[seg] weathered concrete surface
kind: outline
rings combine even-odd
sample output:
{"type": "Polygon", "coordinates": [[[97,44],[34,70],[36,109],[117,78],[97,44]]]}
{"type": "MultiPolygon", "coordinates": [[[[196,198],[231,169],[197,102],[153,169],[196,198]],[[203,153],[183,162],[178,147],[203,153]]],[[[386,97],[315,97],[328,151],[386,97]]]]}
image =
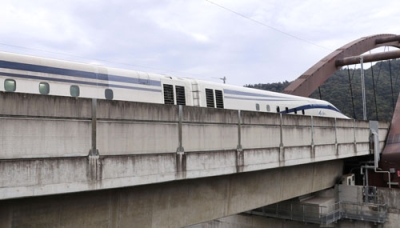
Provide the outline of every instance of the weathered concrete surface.
{"type": "MultiPolygon", "coordinates": [[[[369,154],[369,123],[364,121],[340,120],[293,115],[281,115],[273,113],[245,112],[183,106],[180,111],[178,106],[117,101],[99,100],[92,105],[91,99],[19,94],[15,93],[0,93],[0,163],[0,171],[6,175],[0,175],[0,199],[4,199],[126,187],[139,185],[223,175],[319,162],[369,154]],[[91,114],[95,110],[96,115],[91,114]]],[[[380,138],[383,146],[388,127],[388,123],[380,123],[380,138]]]]}
{"type": "Polygon", "coordinates": [[[51,157],[61,157],[86,156],[91,145],[90,131],[91,131],[90,121],[84,120],[71,120],[67,121],[58,119],[34,119],[36,120],[14,117],[5,117],[0,119],[0,125],[2,129],[0,132],[0,145],[1,149],[0,156],[3,159],[32,158],[51,157]]]}
{"type": "Polygon", "coordinates": [[[392,188],[391,189],[387,188],[378,188],[378,199],[382,202],[387,202],[389,211],[388,209],[389,214],[388,215],[388,221],[385,223],[383,227],[388,228],[396,228],[400,227],[400,189],[396,189],[392,188]]]}
{"type": "Polygon", "coordinates": [[[333,161],[266,170],[214,177],[177,181],[166,183],[107,190],[78,193],[7,200],[0,201],[0,227],[124,227],[181,227],[235,214],[255,208],[331,187],[335,184],[335,179],[341,176],[343,165],[342,160],[333,161]]]}
{"type": "MultiPolygon", "coordinates": [[[[235,150],[239,148],[244,149],[260,149],[302,147],[311,147],[315,146],[356,144],[357,148],[352,152],[357,155],[365,155],[369,149],[369,125],[367,121],[337,120],[333,119],[291,115],[279,115],[274,113],[246,112],[242,111],[239,115],[237,110],[222,110],[183,106],[180,125],[178,106],[115,101],[98,100],[95,108],[97,127],[96,145],[100,155],[121,155],[163,153],[170,153],[175,152],[181,142],[185,152],[195,152],[235,150]],[[180,129],[182,133],[182,139],[178,138],[180,129]]],[[[3,149],[0,154],[0,159],[85,156],[91,148],[92,131],[91,112],[92,108],[90,99],[17,94],[13,93],[0,93],[0,115],[1,119],[0,144],[3,149]]],[[[380,138],[384,142],[388,127],[388,123],[381,123],[380,138]]],[[[341,153],[337,158],[349,156],[348,154],[341,153]]],[[[331,156],[337,156],[336,151],[331,156]]]]}

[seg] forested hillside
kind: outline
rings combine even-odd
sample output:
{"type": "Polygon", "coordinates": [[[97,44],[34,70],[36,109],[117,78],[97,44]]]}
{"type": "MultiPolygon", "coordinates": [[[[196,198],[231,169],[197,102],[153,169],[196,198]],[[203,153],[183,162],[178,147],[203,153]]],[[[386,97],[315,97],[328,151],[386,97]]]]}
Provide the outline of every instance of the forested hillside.
{"type": "MultiPolygon", "coordinates": [[[[391,121],[393,110],[393,103],[395,106],[400,89],[399,87],[400,81],[400,60],[393,60],[376,63],[372,68],[364,69],[365,77],[367,108],[367,114],[368,120],[391,121]],[[374,93],[374,83],[375,85],[375,96],[374,93]]],[[[338,71],[323,84],[318,91],[318,88],[310,97],[321,99],[326,100],[332,103],[346,115],[353,118],[361,120],[363,118],[362,109],[361,79],[360,77],[361,73],[360,69],[350,69],[344,67],[338,71]],[[351,91],[353,95],[352,100],[351,91]]],[[[277,83],[246,85],[244,86],[248,87],[278,92],[282,92],[284,88],[288,86],[291,82],[286,81],[277,83]]],[[[364,67],[371,66],[368,62],[364,67]]]]}

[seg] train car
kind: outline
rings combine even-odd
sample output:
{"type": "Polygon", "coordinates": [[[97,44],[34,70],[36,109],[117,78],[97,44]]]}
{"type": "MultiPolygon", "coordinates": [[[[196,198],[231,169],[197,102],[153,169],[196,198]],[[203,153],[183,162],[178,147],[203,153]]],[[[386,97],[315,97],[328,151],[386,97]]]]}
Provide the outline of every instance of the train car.
{"type": "Polygon", "coordinates": [[[308,98],[218,83],[209,82],[186,78],[175,77],[158,74],[112,68],[88,64],[79,63],[0,52],[0,91],[34,94],[91,98],[165,104],[170,105],[183,105],[227,109],[243,110],[317,116],[336,118],[348,118],[329,102],[308,98]]]}

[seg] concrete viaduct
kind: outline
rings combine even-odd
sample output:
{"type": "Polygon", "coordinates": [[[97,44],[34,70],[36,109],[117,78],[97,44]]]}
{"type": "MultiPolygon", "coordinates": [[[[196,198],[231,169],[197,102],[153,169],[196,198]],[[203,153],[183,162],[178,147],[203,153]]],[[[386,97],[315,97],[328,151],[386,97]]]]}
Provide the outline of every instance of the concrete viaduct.
{"type": "MultiPolygon", "coordinates": [[[[295,197],[332,187],[342,174],[343,159],[370,154],[370,124],[365,121],[311,117],[296,115],[238,111],[101,100],[6,93],[0,93],[0,102],[0,227],[132,227],[181,227],[235,214],[295,197]]],[[[389,128],[389,123],[379,123],[380,150],[384,147],[389,128]]]]}
{"type": "MultiPolygon", "coordinates": [[[[89,99],[81,99],[10,93],[0,93],[1,152],[0,169],[2,174],[0,180],[0,227],[17,227],[32,224],[45,227],[128,227],[134,223],[139,227],[180,227],[234,214],[269,204],[331,187],[342,172],[343,158],[370,154],[369,137],[369,122],[254,112],[240,112],[233,110],[221,110],[193,107],[184,107],[102,100],[95,102],[89,99]],[[91,153],[95,147],[96,153],[91,153]]],[[[389,124],[380,123],[380,138],[385,139],[389,124]]]]}

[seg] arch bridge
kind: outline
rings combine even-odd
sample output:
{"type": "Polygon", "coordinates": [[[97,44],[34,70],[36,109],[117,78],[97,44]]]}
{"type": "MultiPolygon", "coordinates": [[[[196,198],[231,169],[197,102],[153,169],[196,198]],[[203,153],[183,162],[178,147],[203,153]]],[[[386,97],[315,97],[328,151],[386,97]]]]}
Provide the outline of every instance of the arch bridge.
{"type": "MultiPolygon", "coordinates": [[[[400,48],[400,35],[390,34],[379,34],[361,38],[351,42],[334,51],[319,61],[289,85],[284,91],[284,93],[308,97],[314,91],[321,85],[341,67],[347,65],[360,63],[360,55],[373,49],[385,46],[400,48]]],[[[386,141],[386,145],[382,153],[380,166],[383,170],[392,172],[391,180],[386,180],[389,178],[376,177],[373,183],[380,186],[387,186],[393,183],[399,183],[400,179],[400,99],[397,99],[396,107],[392,119],[389,133],[386,141]]],[[[400,50],[366,55],[362,55],[363,62],[371,62],[399,58],[400,56],[400,50]]]]}

